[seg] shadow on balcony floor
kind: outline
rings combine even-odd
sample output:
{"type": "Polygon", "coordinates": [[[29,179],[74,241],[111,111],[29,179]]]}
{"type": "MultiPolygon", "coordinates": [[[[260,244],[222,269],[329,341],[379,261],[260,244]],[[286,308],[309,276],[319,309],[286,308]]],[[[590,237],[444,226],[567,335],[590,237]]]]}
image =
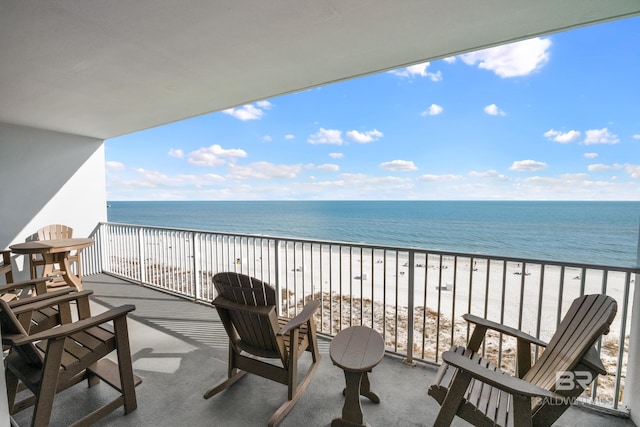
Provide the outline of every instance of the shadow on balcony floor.
{"type": "MultiPolygon", "coordinates": [[[[130,316],[129,329],[134,368],[144,381],[137,389],[138,409],[125,417],[120,408],[96,424],[108,426],[264,426],[272,413],[286,399],[286,387],[261,378],[249,375],[227,391],[206,400],[201,396],[209,387],[226,376],[227,344],[226,335],[214,309],[140,286],[134,285],[106,275],[98,275],[85,278],[85,288],[94,290],[92,313],[127,303],[135,304],[137,308],[130,316]]],[[[382,398],[379,406],[363,399],[364,420],[372,426],[431,426],[440,406],[426,393],[436,371],[435,367],[419,364],[414,367],[405,366],[398,357],[386,356],[371,374],[372,388],[382,398]]],[[[321,363],[309,387],[292,411],[280,425],[284,427],[297,426],[329,426],[332,419],[340,415],[343,402],[342,390],[344,383],[343,372],[332,364],[328,354],[329,341],[320,338],[321,363]]],[[[51,426],[66,426],[112,395],[108,387],[100,386],[90,389],[79,385],[57,396],[51,426]],[[73,409],[82,407],[82,415],[73,409]]],[[[630,420],[573,407],[557,422],[556,426],[635,426],[630,420]]],[[[13,416],[19,425],[29,425],[32,410],[26,410],[13,416]]],[[[469,425],[457,418],[453,426],[469,425]]]]}

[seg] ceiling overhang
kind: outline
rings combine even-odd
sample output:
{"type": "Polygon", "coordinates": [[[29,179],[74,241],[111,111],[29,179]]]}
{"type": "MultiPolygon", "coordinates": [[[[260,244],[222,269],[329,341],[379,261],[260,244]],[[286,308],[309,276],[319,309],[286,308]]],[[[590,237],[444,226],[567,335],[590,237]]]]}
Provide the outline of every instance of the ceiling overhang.
{"type": "Polygon", "coordinates": [[[108,138],[207,113],[324,84],[554,32],[639,14],[640,0],[332,0],[215,0],[119,0],[86,2],[74,0],[42,1],[4,0],[0,4],[0,122],[15,124],[100,138],[108,138]]]}

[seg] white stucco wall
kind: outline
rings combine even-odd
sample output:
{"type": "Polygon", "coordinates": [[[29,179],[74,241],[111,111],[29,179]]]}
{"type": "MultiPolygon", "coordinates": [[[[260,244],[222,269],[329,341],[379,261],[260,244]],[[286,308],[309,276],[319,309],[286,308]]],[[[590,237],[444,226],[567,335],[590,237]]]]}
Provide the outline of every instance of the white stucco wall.
{"type": "MultiPolygon", "coordinates": [[[[4,249],[13,243],[24,242],[26,237],[34,233],[42,226],[57,223],[69,225],[74,229],[74,237],[87,237],[100,221],[107,221],[105,178],[104,146],[103,140],[0,123],[0,181],[2,188],[0,203],[0,249],[4,249]]],[[[14,273],[19,279],[25,273],[22,259],[17,257],[14,261],[14,273]]]]}
{"type": "MultiPolygon", "coordinates": [[[[2,190],[0,194],[0,249],[4,249],[13,243],[22,242],[42,226],[54,223],[62,223],[73,227],[75,236],[81,237],[88,236],[98,223],[107,219],[106,202],[104,150],[103,140],[0,123],[0,183],[2,190]]],[[[0,426],[10,426],[6,393],[4,370],[0,370],[0,426]]],[[[16,279],[28,276],[21,256],[14,260],[14,275],[16,279]]],[[[0,283],[5,282],[2,276],[0,283]]]]}

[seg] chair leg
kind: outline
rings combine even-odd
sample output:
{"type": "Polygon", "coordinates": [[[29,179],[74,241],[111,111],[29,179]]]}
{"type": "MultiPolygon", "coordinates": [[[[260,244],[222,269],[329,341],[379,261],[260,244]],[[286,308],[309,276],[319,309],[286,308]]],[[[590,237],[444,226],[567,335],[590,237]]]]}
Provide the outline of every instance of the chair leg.
{"type": "Polygon", "coordinates": [[[302,380],[295,386],[295,392],[290,399],[284,402],[273,414],[269,420],[268,425],[269,427],[273,427],[279,424],[293,408],[310,383],[314,373],[319,364],[320,356],[318,353],[302,380]]]}
{"type": "Polygon", "coordinates": [[[14,408],[15,400],[18,390],[19,380],[9,369],[5,370],[6,378],[7,397],[9,413],[14,415],[14,408]]]}
{"type": "Polygon", "coordinates": [[[126,315],[118,318],[114,319],[114,327],[116,338],[116,349],[122,393],[124,400],[124,404],[125,414],[128,414],[137,408],[137,402],[135,388],[134,376],[132,364],[126,315]]]}
{"type": "Polygon", "coordinates": [[[44,426],[49,425],[55,394],[56,394],[61,361],[64,348],[65,339],[49,339],[44,363],[42,377],[36,397],[32,423],[33,426],[44,426]]]}
{"type": "Polygon", "coordinates": [[[203,396],[205,399],[209,399],[211,397],[228,388],[244,376],[247,372],[235,369],[233,373],[226,379],[220,382],[205,392],[203,396]]]}
{"type": "Polygon", "coordinates": [[[450,426],[455,416],[470,383],[472,378],[471,376],[463,371],[458,370],[453,379],[433,426],[436,427],[446,427],[450,426]]]}
{"type": "Polygon", "coordinates": [[[533,419],[531,411],[531,397],[511,395],[511,397],[513,400],[514,420],[514,424],[519,427],[531,427],[533,424],[533,419]]]}

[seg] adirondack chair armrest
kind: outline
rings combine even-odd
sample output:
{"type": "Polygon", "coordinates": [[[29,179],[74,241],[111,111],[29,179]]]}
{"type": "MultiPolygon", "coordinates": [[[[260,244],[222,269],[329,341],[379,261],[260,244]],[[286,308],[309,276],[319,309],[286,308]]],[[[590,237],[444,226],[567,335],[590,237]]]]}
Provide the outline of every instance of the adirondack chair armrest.
{"type": "Polygon", "coordinates": [[[32,335],[22,337],[14,341],[14,345],[21,345],[42,340],[62,338],[111,321],[124,316],[135,309],[134,305],[129,304],[109,310],[101,314],[82,320],[77,321],[73,323],[66,324],[32,335]]]}
{"type": "Polygon", "coordinates": [[[594,347],[591,347],[585,354],[580,361],[580,363],[589,369],[596,373],[600,375],[607,375],[607,371],[602,362],[597,351],[594,347]]]}
{"type": "Polygon", "coordinates": [[[293,329],[301,326],[306,323],[320,306],[321,302],[318,300],[314,300],[309,302],[304,306],[302,311],[296,316],[290,320],[278,331],[277,335],[284,335],[293,329]]]}
{"type": "MultiPolygon", "coordinates": [[[[21,307],[29,304],[33,304],[45,300],[68,294],[77,291],[73,288],[65,288],[61,289],[34,296],[18,299],[11,301],[7,304],[16,312],[21,307]]],[[[28,309],[31,310],[31,308],[28,309]]]]}
{"type": "Polygon", "coordinates": [[[222,308],[239,311],[255,313],[261,315],[267,315],[270,311],[275,310],[275,306],[253,306],[242,304],[235,303],[227,299],[222,296],[217,296],[212,302],[213,305],[222,308]]]}
{"type": "Polygon", "coordinates": [[[452,351],[447,351],[442,354],[442,358],[445,363],[458,368],[464,371],[474,378],[508,393],[521,396],[549,398],[556,400],[566,399],[566,397],[549,390],[544,389],[524,380],[490,369],[485,368],[468,358],[452,351]]]}
{"type": "Polygon", "coordinates": [[[533,336],[514,328],[486,319],[470,314],[466,314],[462,317],[468,322],[488,328],[516,338],[516,339],[525,341],[531,344],[535,344],[546,348],[547,343],[533,336]]]}
{"type": "Polygon", "coordinates": [[[2,340],[1,340],[3,345],[11,345],[17,340],[25,336],[21,334],[2,334],[2,340]]]}
{"type": "MultiPolygon", "coordinates": [[[[31,311],[35,311],[54,306],[65,302],[78,301],[83,298],[88,300],[89,296],[94,293],[92,290],[88,290],[77,292],[72,290],[72,292],[64,293],[48,298],[39,298],[35,301],[30,301],[23,305],[12,307],[12,311],[17,315],[31,311]]],[[[47,294],[42,295],[47,297],[47,294]]]]}
{"type": "Polygon", "coordinates": [[[44,278],[33,279],[15,282],[8,284],[4,284],[0,285],[0,294],[2,294],[20,289],[24,289],[26,288],[35,286],[38,294],[46,292],[46,282],[51,279],[48,277],[42,277],[44,278]]]}

